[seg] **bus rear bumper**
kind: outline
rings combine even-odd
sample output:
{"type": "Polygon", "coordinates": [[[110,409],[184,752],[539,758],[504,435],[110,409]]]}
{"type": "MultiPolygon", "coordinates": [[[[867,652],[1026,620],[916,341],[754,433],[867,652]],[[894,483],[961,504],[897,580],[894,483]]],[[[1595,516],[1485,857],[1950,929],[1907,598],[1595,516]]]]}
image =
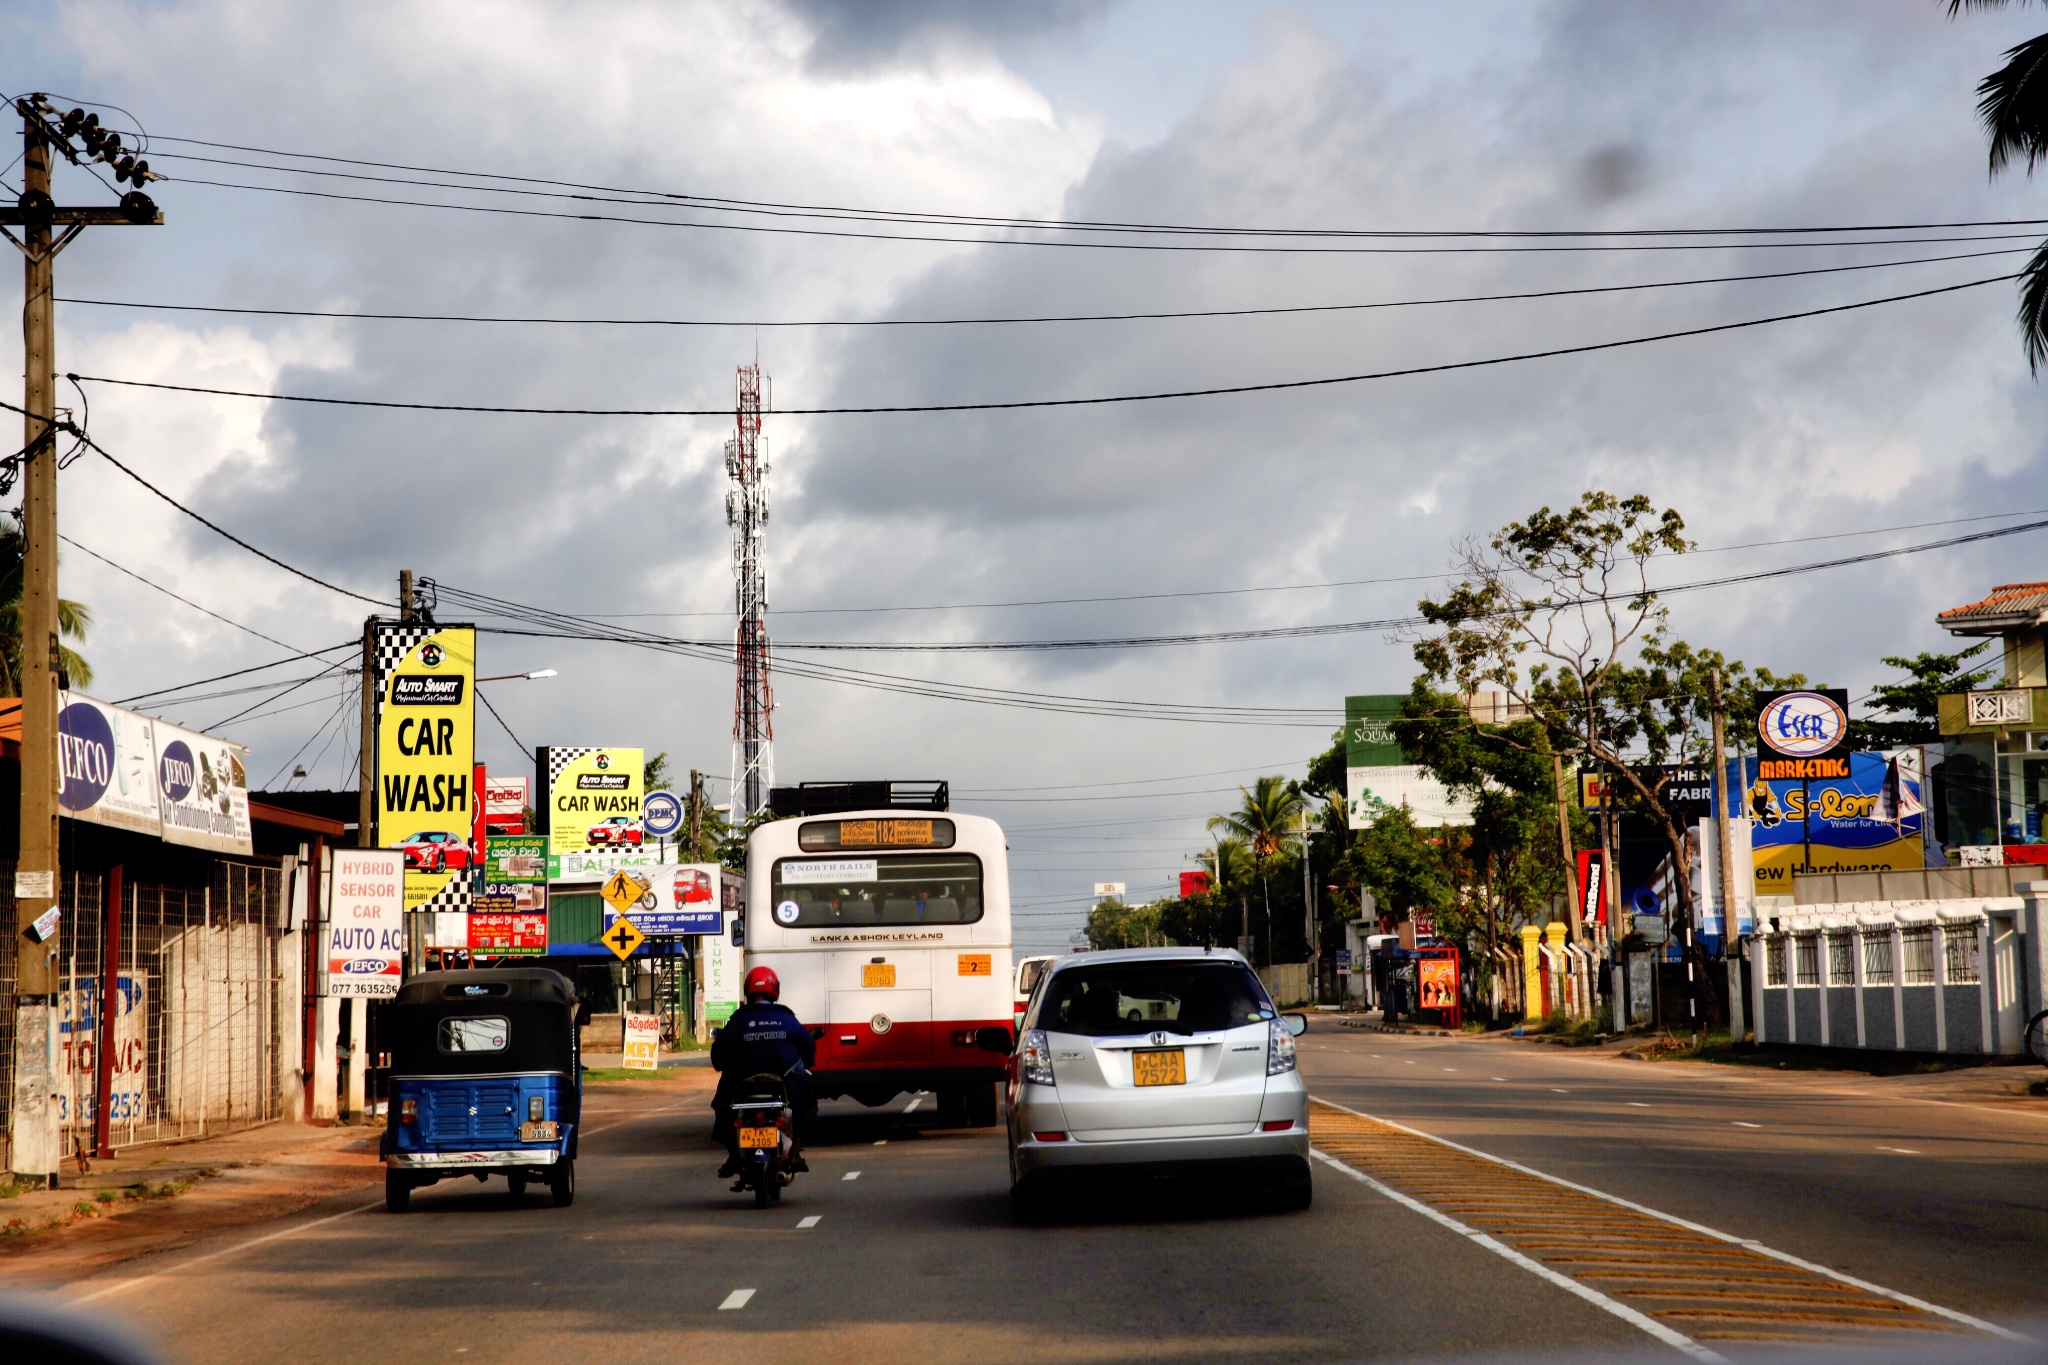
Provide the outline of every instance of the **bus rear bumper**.
{"type": "Polygon", "coordinates": [[[936,1091],[1002,1082],[1007,1079],[1007,1066],[999,1062],[985,1067],[913,1067],[841,1068],[810,1073],[813,1093],[820,1099],[851,1097],[871,1107],[880,1105],[899,1094],[923,1091],[936,1091]]]}

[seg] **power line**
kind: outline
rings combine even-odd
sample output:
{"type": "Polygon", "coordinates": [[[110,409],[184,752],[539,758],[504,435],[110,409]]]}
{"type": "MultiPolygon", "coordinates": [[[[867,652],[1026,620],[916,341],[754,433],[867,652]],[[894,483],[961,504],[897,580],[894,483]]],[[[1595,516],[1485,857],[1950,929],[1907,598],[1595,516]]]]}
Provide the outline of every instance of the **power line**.
{"type": "MultiPolygon", "coordinates": [[[[1088,407],[1317,388],[1482,368],[1526,361],[1600,352],[1665,341],[1724,333],[1949,294],[2018,278],[2015,273],[1857,302],[1627,338],[1499,356],[1321,378],[1101,396],[976,402],[778,409],[780,415],[884,415],[1088,407]]],[[[729,417],[727,409],[569,408],[417,402],[269,393],[74,374],[66,375],[75,382],[91,382],[183,393],[355,408],[516,415],[671,417],[729,417]]]]}
{"type": "Polygon", "coordinates": [[[67,535],[59,533],[60,540],[120,573],[195,610],[265,641],[290,650],[296,647],[202,606],[86,547],[67,535]]]}
{"type": "Polygon", "coordinates": [[[352,640],[318,650],[298,653],[268,663],[252,666],[174,686],[151,691],[116,700],[112,705],[123,705],[184,691],[189,688],[263,671],[301,660],[317,658],[340,649],[358,647],[361,640],[352,640]]]}
{"type": "Polygon", "coordinates": [[[519,751],[526,754],[532,752],[519,738],[489,700],[480,687],[476,691],[476,695],[499,725],[512,740],[519,751]]]}
{"type": "Polygon", "coordinates": [[[1318,314],[1570,297],[1817,276],[2031,253],[2034,247],[2016,247],[1977,252],[1782,271],[1612,285],[1353,303],[1089,314],[1048,314],[978,317],[775,320],[666,319],[656,318],[505,316],[441,313],[406,313],[190,304],[66,297],[57,300],[67,304],[122,309],[244,316],[309,318],[339,320],[525,325],[732,329],[941,327],[1177,320],[1318,314]]]}
{"type": "MultiPolygon", "coordinates": [[[[1005,215],[981,215],[731,198],[538,177],[352,158],[172,136],[142,134],[150,143],[162,141],[231,151],[427,175],[450,176],[598,193],[641,196],[655,202],[667,201],[741,209],[791,211],[822,215],[858,215],[884,217],[893,221],[940,222],[979,226],[1179,232],[1202,235],[1234,234],[1384,237],[1589,237],[1612,238],[1705,235],[1793,235],[1851,232],[1939,230],[1981,227],[2032,226],[2047,220],[2022,219],[1919,222],[1794,227],[1676,228],[1565,230],[1444,230],[1272,228],[1091,219],[1058,219],[1005,215]]],[[[155,155],[195,159],[188,154],[159,152],[155,155]]],[[[311,173],[302,168],[287,168],[288,173],[311,173]]]]}

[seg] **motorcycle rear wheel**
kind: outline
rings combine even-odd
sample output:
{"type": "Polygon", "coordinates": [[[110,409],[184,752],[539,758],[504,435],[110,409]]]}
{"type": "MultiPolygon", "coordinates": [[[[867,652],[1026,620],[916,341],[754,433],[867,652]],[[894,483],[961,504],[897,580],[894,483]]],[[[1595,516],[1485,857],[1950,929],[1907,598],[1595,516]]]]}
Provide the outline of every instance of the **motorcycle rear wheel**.
{"type": "Polygon", "coordinates": [[[776,1202],[779,1189],[772,1171],[765,1170],[760,1173],[753,1187],[756,1209],[766,1209],[776,1202]]]}

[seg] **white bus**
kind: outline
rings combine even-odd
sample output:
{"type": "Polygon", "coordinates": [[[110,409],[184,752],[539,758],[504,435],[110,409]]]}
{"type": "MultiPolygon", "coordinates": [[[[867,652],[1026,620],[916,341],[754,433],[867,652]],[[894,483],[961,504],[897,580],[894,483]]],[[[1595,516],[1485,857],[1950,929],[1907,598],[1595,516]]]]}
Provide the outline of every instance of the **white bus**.
{"type": "Polygon", "coordinates": [[[981,1126],[994,1125],[1013,1035],[1011,925],[1006,843],[1000,826],[985,817],[895,807],[782,818],[758,828],[749,839],[747,862],[746,967],[769,966],[781,979],[781,997],[818,1039],[814,1086],[820,1098],[851,1097],[873,1107],[905,1092],[935,1091],[942,1115],[981,1126]]]}

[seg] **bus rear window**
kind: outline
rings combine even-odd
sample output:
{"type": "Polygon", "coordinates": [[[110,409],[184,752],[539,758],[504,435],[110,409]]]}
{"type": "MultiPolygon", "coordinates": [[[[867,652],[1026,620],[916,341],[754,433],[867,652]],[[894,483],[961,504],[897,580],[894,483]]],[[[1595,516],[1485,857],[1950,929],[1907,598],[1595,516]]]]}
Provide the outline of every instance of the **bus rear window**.
{"type": "Polygon", "coordinates": [[[981,861],[970,854],[899,854],[864,858],[786,858],[776,861],[772,882],[771,913],[775,923],[784,927],[958,924],[978,922],[983,916],[981,861]]]}

